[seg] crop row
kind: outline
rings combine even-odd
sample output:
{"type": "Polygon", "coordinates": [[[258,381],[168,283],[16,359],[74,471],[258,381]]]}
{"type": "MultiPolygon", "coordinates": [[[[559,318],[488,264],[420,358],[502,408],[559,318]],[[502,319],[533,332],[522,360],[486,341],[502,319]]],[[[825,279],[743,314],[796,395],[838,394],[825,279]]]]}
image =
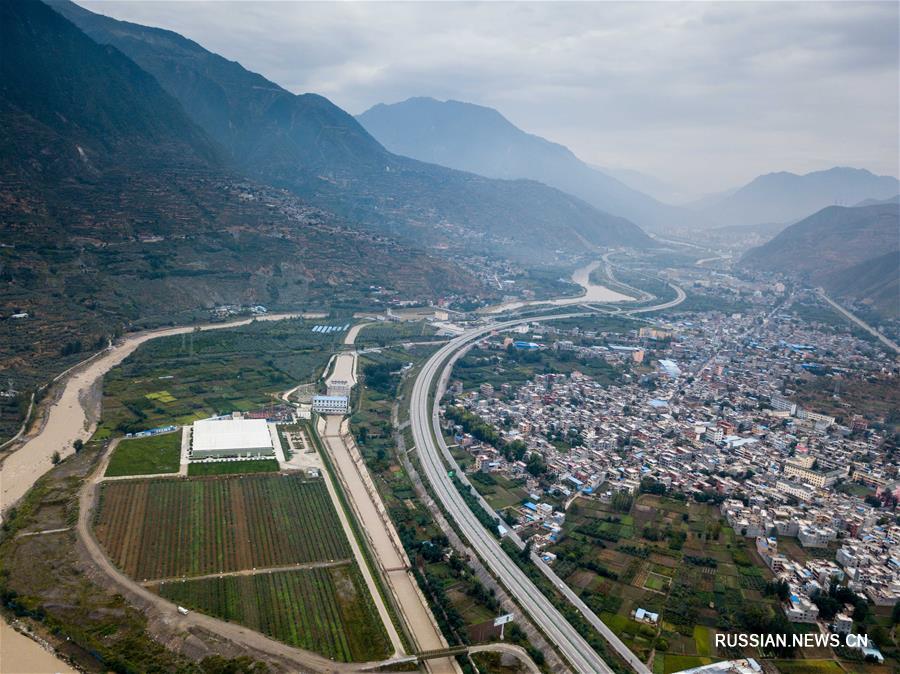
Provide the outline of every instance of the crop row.
{"type": "Polygon", "coordinates": [[[167,582],[159,586],[160,595],[180,605],[243,625],[286,643],[341,661],[365,661],[385,658],[390,651],[388,638],[354,563],[348,563],[341,566],[239,576],[167,582]]]}
{"type": "Polygon", "coordinates": [[[117,565],[134,578],[144,580],[209,574],[261,567],[271,567],[310,562],[343,560],[350,556],[350,549],[324,484],[321,480],[310,481],[294,475],[255,475],[220,479],[164,479],[111,482],[105,484],[95,524],[97,537],[117,565]]]}

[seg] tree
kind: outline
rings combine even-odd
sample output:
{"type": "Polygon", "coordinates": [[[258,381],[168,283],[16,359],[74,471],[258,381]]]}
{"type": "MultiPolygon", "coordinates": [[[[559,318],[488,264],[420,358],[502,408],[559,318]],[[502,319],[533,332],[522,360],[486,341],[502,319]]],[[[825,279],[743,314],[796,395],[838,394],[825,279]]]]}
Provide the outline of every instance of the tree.
{"type": "Polygon", "coordinates": [[[532,453],[527,463],[526,468],[528,473],[535,477],[547,472],[547,468],[541,456],[536,453],[532,453]]]}
{"type": "Polygon", "coordinates": [[[83,448],[84,444],[82,440],[79,438],[74,441],[73,446],[74,449],[76,453],[80,452],[83,448]]]}
{"type": "Polygon", "coordinates": [[[51,461],[53,465],[58,465],[61,461],[61,456],[59,452],[60,451],[54,451],[51,457],[51,461]]]}

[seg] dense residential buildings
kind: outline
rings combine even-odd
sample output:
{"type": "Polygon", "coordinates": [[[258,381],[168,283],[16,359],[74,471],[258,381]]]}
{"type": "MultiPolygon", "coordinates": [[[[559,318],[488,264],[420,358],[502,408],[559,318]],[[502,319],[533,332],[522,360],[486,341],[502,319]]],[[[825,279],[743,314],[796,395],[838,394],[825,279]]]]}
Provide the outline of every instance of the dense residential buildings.
{"type": "MultiPolygon", "coordinates": [[[[830,381],[831,399],[840,402],[840,384],[856,376],[895,382],[898,364],[874,343],[799,319],[788,310],[759,304],[741,313],[677,314],[658,326],[637,326],[626,334],[611,334],[537,324],[515,335],[497,334],[478,343],[479,353],[531,349],[570,353],[584,362],[604,361],[620,373],[617,382],[599,381],[576,369],[568,373],[538,373],[518,386],[482,384],[472,391],[455,382],[451,404],[497,429],[497,442],[480,442],[450,418],[445,425],[474,460],[473,470],[522,480],[530,499],[505,513],[515,530],[541,549],[558,541],[567,505],[577,498],[608,501],[618,492],[634,493],[649,483],[719,504],[722,516],[738,535],[757,542],[756,551],[775,576],[791,589],[782,607],[788,619],[801,624],[820,620],[813,597],[838,581],[882,607],[900,601],[900,527],[881,504],[900,495],[900,474],[891,454],[885,451],[887,421],[872,411],[841,404],[846,412],[838,416],[804,401],[797,388],[807,381],[830,381]],[[779,539],[791,539],[808,554],[796,558],[778,547],[779,539]],[[521,457],[505,455],[503,447],[517,441],[524,443],[528,451],[521,457]]],[[[832,629],[848,629],[840,616],[832,629]]]]}

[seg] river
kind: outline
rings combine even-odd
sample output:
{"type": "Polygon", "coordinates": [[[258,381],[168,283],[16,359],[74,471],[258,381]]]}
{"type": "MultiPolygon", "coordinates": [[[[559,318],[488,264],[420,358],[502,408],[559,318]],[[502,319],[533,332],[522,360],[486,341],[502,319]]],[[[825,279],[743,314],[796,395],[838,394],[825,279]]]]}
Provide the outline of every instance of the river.
{"type": "Polygon", "coordinates": [[[634,298],[615,291],[605,286],[593,283],[590,279],[591,273],[603,263],[596,261],[574,271],[571,277],[572,282],[584,288],[584,294],[574,297],[566,297],[546,300],[514,301],[504,303],[483,309],[481,312],[492,315],[522,308],[527,306],[548,305],[562,306],[586,303],[610,303],[634,300],[634,298]]]}
{"type": "Polygon", "coordinates": [[[4,620],[0,619],[0,674],[74,674],[75,670],[51,652],[45,649],[35,641],[12,628],[4,620]]]}
{"type": "MultiPolygon", "coordinates": [[[[23,497],[39,478],[52,468],[52,455],[57,450],[63,458],[74,452],[73,445],[76,439],[87,441],[96,429],[96,419],[90,419],[90,393],[108,371],[120,363],[143,343],[161,337],[190,333],[197,326],[184,326],[133,334],[128,336],[84,364],[76,367],[64,382],[62,392],[45,412],[45,420],[41,429],[6,456],[0,468],[0,513],[23,497]]],[[[2,655],[0,674],[42,672],[69,672],[73,670],[34,641],[18,633],[0,618],[0,651],[2,655]]],[[[203,325],[200,330],[231,328],[249,324],[254,318],[237,321],[203,325]]],[[[258,317],[254,320],[267,321],[302,317],[302,314],[273,314],[258,317]]]]}

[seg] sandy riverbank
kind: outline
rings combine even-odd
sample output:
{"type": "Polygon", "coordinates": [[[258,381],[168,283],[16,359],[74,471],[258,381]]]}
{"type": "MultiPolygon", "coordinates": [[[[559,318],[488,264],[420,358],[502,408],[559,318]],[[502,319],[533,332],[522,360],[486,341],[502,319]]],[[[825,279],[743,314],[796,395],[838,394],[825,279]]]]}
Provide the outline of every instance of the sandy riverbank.
{"type": "Polygon", "coordinates": [[[514,310],[529,306],[547,305],[554,306],[563,306],[586,303],[613,303],[633,300],[634,298],[615,291],[605,286],[593,283],[590,279],[591,273],[603,263],[596,261],[574,271],[571,278],[572,282],[580,286],[585,290],[584,294],[578,296],[543,300],[519,301],[508,302],[484,309],[481,313],[490,314],[496,314],[514,310]]]}
{"type": "MultiPolygon", "coordinates": [[[[87,441],[96,429],[99,400],[91,391],[108,371],[120,363],[144,343],[153,339],[192,332],[196,326],[185,326],[133,334],[128,336],[84,365],[74,369],[61,384],[62,392],[44,413],[44,423],[36,434],[27,437],[4,458],[0,471],[0,513],[17,502],[52,465],[51,457],[56,450],[64,458],[72,453],[75,440],[87,441]]],[[[249,324],[253,318],[233,322],[202,325],[199,330],[225,329],[249,324]]],[[[255,320],[266,321],[300,317],[300,314],[274,314],[260,317],[255,320]]]]}

